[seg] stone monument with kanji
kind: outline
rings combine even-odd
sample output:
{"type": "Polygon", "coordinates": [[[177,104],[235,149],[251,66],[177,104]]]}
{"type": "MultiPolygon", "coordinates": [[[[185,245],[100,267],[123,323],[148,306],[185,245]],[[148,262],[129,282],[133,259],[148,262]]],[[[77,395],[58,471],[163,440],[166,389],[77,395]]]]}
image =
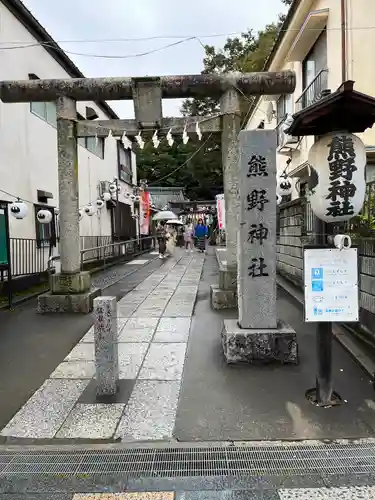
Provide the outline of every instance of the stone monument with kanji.
{"type": "Polygon", "coordinates": [[[222,335],[222,341],[225,358],[228,363],[266,361],[278,360],[283,363],[298,363],[298,354],[296,334],[292,327],[279,320],[277,315],[276,290],[276,131],[270,130],[240,131],[239,138],[239,171],[240,217],[239,223],[237,253],[238,268],[237,281],[238,305],[239,316],[238,320],[225,320],[222,335]]]}

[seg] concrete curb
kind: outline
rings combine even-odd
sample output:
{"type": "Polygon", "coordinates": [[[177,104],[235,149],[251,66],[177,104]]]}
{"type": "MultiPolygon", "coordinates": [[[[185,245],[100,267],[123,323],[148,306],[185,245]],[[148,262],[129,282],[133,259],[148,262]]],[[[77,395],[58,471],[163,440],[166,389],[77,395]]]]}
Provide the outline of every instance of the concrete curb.
{"type": "MultiPolygon", "coordinates": [[[[367,374],[368,374],[372,381],[375,381],[375,362],[369,357],[360,343],[353,339],[350,334],[343,325],[333,323],[333,333],[335,338],[355,360],[367,374]]],[[[285,278],[277,274],[277,285],[282,288],[294,299],[301,305],[304,306],[304,296],[302,291],[297,288],[285,278]]]]}

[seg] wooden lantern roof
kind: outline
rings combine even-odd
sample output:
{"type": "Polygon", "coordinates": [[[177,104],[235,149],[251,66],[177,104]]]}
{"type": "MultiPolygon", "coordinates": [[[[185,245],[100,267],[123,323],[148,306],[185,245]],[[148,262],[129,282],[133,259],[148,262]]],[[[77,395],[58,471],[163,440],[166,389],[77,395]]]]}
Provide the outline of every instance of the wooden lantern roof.
{"type": "Polygon", "coordinates": [[[340,86],[336,92],[332,93],[293,115],[293,122],[286,133],[293,136],[320,136],[335,131],[346,131],[352,133],[359,133],[364,132],[367,128],[371,128],[375,122],[375,98],[365,94],[358,92],[353,89],[354,81],[346,81],[340,86]]]}

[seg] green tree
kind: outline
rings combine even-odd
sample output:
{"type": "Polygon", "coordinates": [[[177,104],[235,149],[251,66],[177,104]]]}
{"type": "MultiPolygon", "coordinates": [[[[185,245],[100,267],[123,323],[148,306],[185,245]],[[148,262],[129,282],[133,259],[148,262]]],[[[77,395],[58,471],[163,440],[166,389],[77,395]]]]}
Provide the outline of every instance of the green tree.
{"type": "MultiPolygon", "coordinates": [[[[222,188],[222,173],[220,137],[213,135],[203,148],[185,164],[185,162],[199,149],[200,143],[189,141],[187,145],[183,145],[180,137],[176,137],[172,149],[167,145],[166,141],[162,141],[158,149],[154,149],[151,141],[147,141],[144,149],[138,151],[137,162],[139,173],[139,178],[146,178],[150,184],[168,186],[185,186],[187,196],[193,200],[212,199],[222,188]]],[[[247,72],[254,72],[262,70],[274,44],[285,16],[279,15],[277,22],[267,25],[263,30],[256,32],[250,29],[237,37],[229,37],[222,48],[218,49],[211,45],[204,45],[203,74],[216,73],[220,74],[234,71],[247,72]]],[[[219,112],[219,102],[211,98],[204,99],[188,99],[183,102],[181,112],[184,116],[208,116],[219,112]]],[[[251,97],[241,96],[241,112],[244,124],[246,120],[252,101],[251,97]]],[[[284,5],[291,5],[293,0],[280,0],[284,5]]]]}
{"type": "Polygon", "coordinates": [[[202,143],[190,141],[184,146],[181,136],[175,136],[174,146],[170,147],[164,139],[156,150],[148,139],[143,150],[138,151],[137,158],[138,177],[147,179],[149,185],[170,186],[183,186],[189,199],[194,200],[210,200],[222,190],[222,183],[221,150],[213,135],[202,148],[201,146],[207,138],[203,138],[202,143]]]}

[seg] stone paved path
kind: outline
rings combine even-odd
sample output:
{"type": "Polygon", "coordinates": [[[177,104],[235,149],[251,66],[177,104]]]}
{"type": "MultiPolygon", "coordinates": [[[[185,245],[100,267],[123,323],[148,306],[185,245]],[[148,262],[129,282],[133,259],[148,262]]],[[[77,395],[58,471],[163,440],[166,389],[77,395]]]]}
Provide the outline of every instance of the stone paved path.
{"type": "Polygon", "coordinates": [[[119,439],[124,441],[168,439],[172,436],[191,321],[204,260],[204,256],[197,254],[176,254],[175,258],[169,259],[139,285],[118,302],[120,389],[117,400],[112,404],[99,404],[94,401],[95,383],[93,379],[95,370],[93,329],[91,328],[50,376],[2,430],[0,435],[22,438],[45,439],[59,438],[80,439],[119,439]]]}

